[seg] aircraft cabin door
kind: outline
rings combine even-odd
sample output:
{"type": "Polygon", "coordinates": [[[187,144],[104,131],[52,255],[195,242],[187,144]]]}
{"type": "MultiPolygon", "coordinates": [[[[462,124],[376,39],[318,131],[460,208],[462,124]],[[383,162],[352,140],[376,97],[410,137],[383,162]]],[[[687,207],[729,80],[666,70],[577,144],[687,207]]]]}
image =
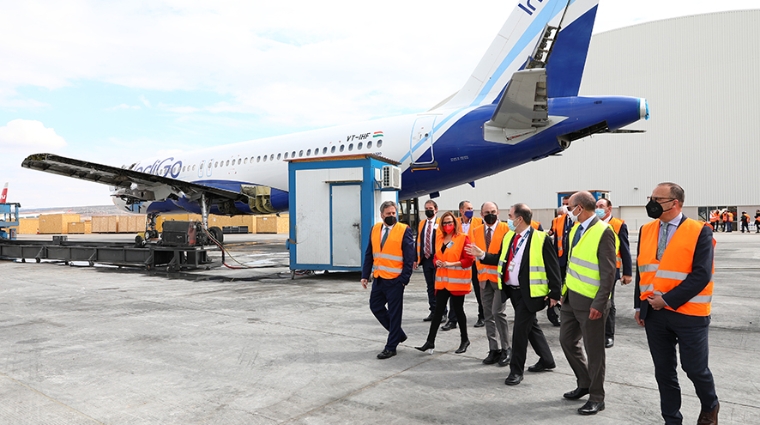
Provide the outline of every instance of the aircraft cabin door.
{"type": "Polygon", "coordinates": [[[331,213],[332,221],[331,225],[332,239],[332,262],[333,266],[354,267],[361,267],[363,251],[361,245],[362,233],[361,224],[362,220],[361,213],[361,185],[357,184],[349,185],[331,185],[331,213]]]}
{"type": "Polygon", "coordinates": [[[414,123],[410,137],[410,150],[412,161],[410,166],[412,170],[437,169],[438,164],[435,160],[433,145],[434,139],[434,128],[436,115],[419,115],[414,123]]]}

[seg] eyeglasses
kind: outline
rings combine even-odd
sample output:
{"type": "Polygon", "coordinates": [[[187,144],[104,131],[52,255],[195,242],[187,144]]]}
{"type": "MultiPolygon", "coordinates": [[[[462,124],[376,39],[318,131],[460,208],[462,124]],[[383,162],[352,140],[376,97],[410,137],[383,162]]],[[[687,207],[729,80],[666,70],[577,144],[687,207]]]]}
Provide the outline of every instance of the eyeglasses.
{"type": "Polygon", "coordinates": [[[668,198],[652,197],[650,196],[646,198],[651,201],[654,201],[661,204],[669,202],[676,200],[676,198],[668,198]]]}
{"type": "Polygon", "coordinates": [[[448,221],[446,222],[442,222],[442,225],[454,224],[454,222],[452,221],[448,221]]]}

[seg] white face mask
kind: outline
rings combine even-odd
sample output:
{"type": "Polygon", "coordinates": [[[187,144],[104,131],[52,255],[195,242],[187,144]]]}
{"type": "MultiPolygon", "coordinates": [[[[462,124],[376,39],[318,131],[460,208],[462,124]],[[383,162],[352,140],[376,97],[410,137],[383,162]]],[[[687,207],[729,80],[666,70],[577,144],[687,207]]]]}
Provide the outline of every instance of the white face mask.
{"type": "Polygon", "coordinates": [[[562,205],[558,210],[558,214],[561,215],[567,215],[568,213],[568,208],[566,205],[562,205]]]}
{"type": "Polygon", "coordinates": [[[578,218],[578,215],[575,215],[572,210],[571,212],[568,208],[568,212],[567,214],[569,218],[570,218],[573,223],[577,222],[578,218]]]}

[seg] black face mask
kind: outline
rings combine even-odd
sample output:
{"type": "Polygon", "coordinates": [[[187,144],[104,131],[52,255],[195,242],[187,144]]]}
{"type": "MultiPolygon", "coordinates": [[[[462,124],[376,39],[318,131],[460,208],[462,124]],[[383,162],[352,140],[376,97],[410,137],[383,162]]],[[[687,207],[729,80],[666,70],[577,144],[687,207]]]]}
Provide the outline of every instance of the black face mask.
{"type": "Polygon", "coordinates": [[[647,203],[646,208],[647,214],[650,218],[655,219],[659,219],[664,212],[670,211],[674,207],[664,210],[661,204],[653,200],[651,200],[647,203]]]}
{"type": "Polygon", "coordinates": [[[395,216],[388,216],[384,218],[384,223],[388,226],[393,226],[395,223],[396,225],[397,220],[395,216]]]}
{"type": "Polygon", "coordinates": [[[498,219],[496,214],[486,214],[483,219],[489,225],[493,225],[497,220],[498,219]]]}
{"type": "Polygon", "coordinates": [[[427,218],[433,218],[436,214],[434,210],[425,210],[425,214],[427,218]]]}

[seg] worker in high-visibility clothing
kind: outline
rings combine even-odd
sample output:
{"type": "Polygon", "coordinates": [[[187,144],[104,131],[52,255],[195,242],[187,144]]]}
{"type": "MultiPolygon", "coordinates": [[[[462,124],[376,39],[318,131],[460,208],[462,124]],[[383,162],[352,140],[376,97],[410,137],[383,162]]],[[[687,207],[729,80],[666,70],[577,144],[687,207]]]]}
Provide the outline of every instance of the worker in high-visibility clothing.
{"type": "Polygon", "coordinates": [[[681,366],[693,384],[701,404],[701,411],[697,424],[717,424],[719,407],[713,376],[708,366],[708,333],[713,292],[714,254],[713,231],[704,223],[685,217],[682,211],[685,196],[682,188],[674,183],[661,183],[653,191],[647,206],[647,215],[656,220],[642,226],[639,235],[636,284],[634,303],[636,322],[645,328],[659,390],[661,412],[666,424],[681,424],[683,417],[680,412],[681,394],[677,373],[676,343],[679,345],[681,366]]]}
{"type": "MultiPolygon", "coordinates": [[[[620,281],[624,286],[632,282],[632,260],[631,258],[627,224],[622,220],[612,216],[612,204],[610,200],[606,198],[597,200],[595,214],[603,221],[611,225],[617,236],[619,249],[617,254],[616,275],[616,282],[620,281]]],[[[606,321],[605,330],[606,341],[605,342],[605,347],[610,348],[614,346],[615,325],[616,310],[615,303],[615,285],[613,285],[610,300],[610,310],[606,321]]]]}
{"type": "Polygon", "coordinates": [[[727,212],[728,220],[726,224],[727,232],[733,232],[733,230],[734,214],[730,211],[727,212]]]}
{"type": "MultiPolygon", "coordinates": [[[[569,243],[568,236],[571,230],[573,224],[567,214],[567,207],[570,196],[563,196],[562,201],[562,205],[557,211],[557,216],[552,221],[551,227],[547,234],[553,237],[553,243],[558,257],[560,268],[560,274],[564,282],[567,266],[567,255],[569,247],[569,243]]],[[[557,308],[547,308],[547,319],[555,326],[560,326],[560,318],[557,308]]]]}
{"type": "Polygon", "coordinates": [[[604,377],[606,365],[605,342],[605,324],[609,309],[611,291],[615,282],[617,243],[617,239],[611,226],[598,218],[595,213],[596,200],[590,192],[582,191],[572,195],[569,201],[568,216],[577,224],[573,226],[569,236],[570,242],[567,271],[563,292],[561,313],[560,342],[564,353],[576,377],[577,388],[564,394],[565,399],[577,400],[587,394],[589,398],[586,404],[578,409],[578,413],[584,415],[593,415],[605,409],[604,377]],[[586,352],[585,357],[581,346],[581,338],[586,352]]]}
{"type": "Polygon", "coordinates": [[[720,220],[720,216],[718,212],[718,210],[712,210],[710,214],[709,220],[711,224],[714,231],[717,231],[719,222],[720,220]]]}
{"type": "Polygon", "coordinates": [[[361,284],[366,290],[370,276],[374,277],[369,302],[371,311],[384,328],[389,331],[387,342],[383,351],[377,355],[377,359],[385,359],[395,356],[397,345],[408,339],[401,326],[403,307],[403,296],[404,290],[410,279],[416,259],[415,246],[413,232],[407,225],[397,222],[397,209],[394,201],[386,201],[381,204],[380,211],[383,222],[375,224],[371,230],[369,243],[366,249],[361,278],[361,284]]]}
{"type": "Polygon", "coordinates": [[[532,211],[527,205],[519,203],[510,208],[507,224],[511,232],[504,239],[497,253],[491,248],[487,252],[475,244],[470,245],[466,251],[475,257],[483,264],[497,266],[497,288],[510,300],[515,311],[512,344],[512,357],[510,363],[510,372],[505,381],[506,385],[518,385],[522,380],[529,342],[539,357],[538,363],[528,368],[528,372],[541,372],[555,368],[556,364],[548,343],[537,321],[536,313],[548,305],[553,307],[559,299],[561,290],[561,278],[559,274],[559,266],[554,249],[546,233],[534,229],[531,225],[532,211]]]}
{"type": "Polygon", "coordinates": [[[742,211],[741,218],[741,232],[745,234],[745,228],[747,233],[749,233],[749,229],[750,217],[747,213],[746,211],[742,211]]]}

